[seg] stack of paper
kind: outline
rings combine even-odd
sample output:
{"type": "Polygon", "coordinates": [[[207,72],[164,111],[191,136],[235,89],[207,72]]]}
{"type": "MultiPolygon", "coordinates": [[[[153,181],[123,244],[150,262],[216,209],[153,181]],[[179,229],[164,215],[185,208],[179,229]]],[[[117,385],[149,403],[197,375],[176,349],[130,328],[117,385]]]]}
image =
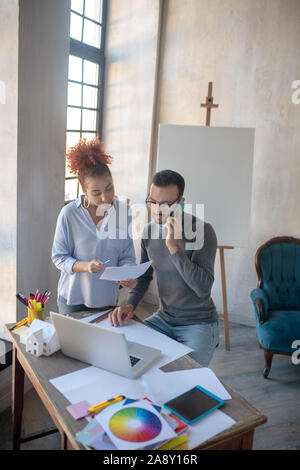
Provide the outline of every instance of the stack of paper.
{"type": "MultiPolygon", "coordinates": [[[[202,368],[166,373],[159,370],[153,370],[143,375],[141,379],[136,380],[128,379],[95,367],[88,367],[49,381],[73,404],[86,400],[91,407],[116,395],[123,395],[134,400],[141,400],[146,396],[153,402],[150,407],[156,406],[160,408],[165,402],[198,385],[213,393],[224,400],[232,398],[210,368],[202,368]]],[[[101,422],[106,412],[112,412],[132,403],[127,401],[111,405],[99,414],[87,428],[83,426],[83,435],[79,434],[76,438],[83,444],[98,449],[107,449],[118,448],[119,443],[116,439],[112,440],[109,434],[109,423],[108,414],[105,421],[101,422]]],[[[186,433],[188,437],[188,447],[193,449],[215,435],[232,426],[236,422],[220,410],[215,410],[202,418],[194,424],[189,426],[186,433]]],[[[162,446],[159,435],[156,441],[149,443],[143,442],[144,448],[153,445],[162,446]]],[[[171,421],[162,416],[169,428],[177,434],[176,429],[172,428],[171,421]]],[[[172,439],[171,434],[161,436],[166,441],[172,439]]],[[[170,431],[165,424],[161,429],[170,431]]],[[[122,422],[123,416],[117,416],[122,422]]],[[[136,427],[139,422],[135,422],[136,427]]]]}
{"type": "MultiPolygon", "coordinates": [[[[193,449],[212,437],[233,425],[235,421],[223,412],[217,409],[199,419],[196,423],[185,428],[182,422],[175,423],[173,418],[165,414],[164,403],[198,385],[215,395],[223,400],[228,400],[232,398],[210,368],[201,368],[165,373],[158,368],[192,351],[190,348],[138,322],[131,320],[127,326],[117,328],[126,336],[127,341],[133,341],[160,349],[162,353],[161,359],[139,378],[133,380],[93,366],[59,377],[50,381],[69,401],[72,406],[81,403],[80,410],[75,409],[75,417],[77,412],[85,414],[87,403],[92,407],[115,396],[120,395],[131,398],[131,402],[126,401],[111,405],[104,410],[89,423],[77,437],[78,441],[87,446],[97,449],[132,449],[161,447],[165,444],[169,450],[174,438],[178,438],[178,429],[184,429],[184,437],[188,439],[189,448],[193,449]],[[146,423],[145,431],[147,438],[138,436],[136,441],[132,441],[132,437],[139,429],[144,419],[146,423]],[[143,397],[147,397],[152,403],[147,402],[143,397]],[[128,422],[132,430],[128,433],[128,422]]],[[[107,318],[100,323],[101,327],[113,328],[107,318]]],[[[84,318],[84,321],[93,321],[100,312],[84,318]]]]}
{"type": "Polygon", "coordinates": [[[81,432],[77,434],[76,440],[87,447],[97,450],[133,450],[142,449],[151,450],[160,448],[168,443],[168,449],[172,449],[180,443],[188,441],[187,431],[188,427],[183,421],[171,414],[167,415],[162,412],[162,407],[153,403],[146,397],[142,400],[126,399],[119,403],[108,407],[88,423],[81,432]],[[185,436],[181,435],[185,431],[185,436]],[[181,438],[177,439],[180,434],[181,438]]]}

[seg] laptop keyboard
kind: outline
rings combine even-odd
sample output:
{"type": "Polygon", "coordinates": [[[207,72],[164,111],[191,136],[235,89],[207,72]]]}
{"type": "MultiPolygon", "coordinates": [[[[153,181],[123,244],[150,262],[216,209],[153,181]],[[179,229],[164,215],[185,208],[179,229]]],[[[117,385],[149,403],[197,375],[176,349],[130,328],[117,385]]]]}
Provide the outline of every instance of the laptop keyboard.
{"type": "Polygon", "coordinates": [[[132,367],[141,360],[141,359],[130,355],[129,358],[130,356],[131,367],[132,367]]]}

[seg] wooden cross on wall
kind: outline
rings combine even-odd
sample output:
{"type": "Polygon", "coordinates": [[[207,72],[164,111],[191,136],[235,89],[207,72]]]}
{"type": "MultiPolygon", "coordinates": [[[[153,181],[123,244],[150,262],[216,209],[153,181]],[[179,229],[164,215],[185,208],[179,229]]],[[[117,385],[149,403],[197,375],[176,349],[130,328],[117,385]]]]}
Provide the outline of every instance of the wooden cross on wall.
{"type": "Polygon", "coordinates": [[[199,105],[202,107],[206,108],[206,126],[210,126],[211,113],[211,109],[214,108],[218,108],[219,105],[217,104],[213,104],[213,98],[212,94],[213,84],[212,82],[209,82],[208,87],[208,95],[206,98],[206,103],[199,105]]]}

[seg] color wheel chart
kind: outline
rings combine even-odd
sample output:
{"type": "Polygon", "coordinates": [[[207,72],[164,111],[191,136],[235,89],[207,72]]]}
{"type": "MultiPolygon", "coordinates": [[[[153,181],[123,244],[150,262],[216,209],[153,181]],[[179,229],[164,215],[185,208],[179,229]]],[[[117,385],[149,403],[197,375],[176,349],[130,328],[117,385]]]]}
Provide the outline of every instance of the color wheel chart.
{"type": "Polygon", "coordinates": [[[129,442],[146,442],[156,438],[160,433],[162,429],[162,425],[160,419],[152,412],[142,408],[130,407],[120,410],[110,417],[109,427],[112,434],[119,439],[129,442]]]}

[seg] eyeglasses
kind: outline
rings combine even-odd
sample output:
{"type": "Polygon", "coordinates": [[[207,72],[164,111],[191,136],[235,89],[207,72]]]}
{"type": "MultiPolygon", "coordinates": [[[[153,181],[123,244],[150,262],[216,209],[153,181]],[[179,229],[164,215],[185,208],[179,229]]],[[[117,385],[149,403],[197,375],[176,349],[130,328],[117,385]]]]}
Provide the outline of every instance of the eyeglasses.
{"type": "Polygon", "coordinates": [[[178,202],[179,198],[178,196],[173,202],[169,203],[166,202],[162,203],[158,203],[155,201],[149,200],[148,197],[145,201],[146,204],[150,207],[156,205],[154,206],[158,206],[158,207],[161,211],[165,211],[170,210],[171,207],[177,202],[178,202]]]}

